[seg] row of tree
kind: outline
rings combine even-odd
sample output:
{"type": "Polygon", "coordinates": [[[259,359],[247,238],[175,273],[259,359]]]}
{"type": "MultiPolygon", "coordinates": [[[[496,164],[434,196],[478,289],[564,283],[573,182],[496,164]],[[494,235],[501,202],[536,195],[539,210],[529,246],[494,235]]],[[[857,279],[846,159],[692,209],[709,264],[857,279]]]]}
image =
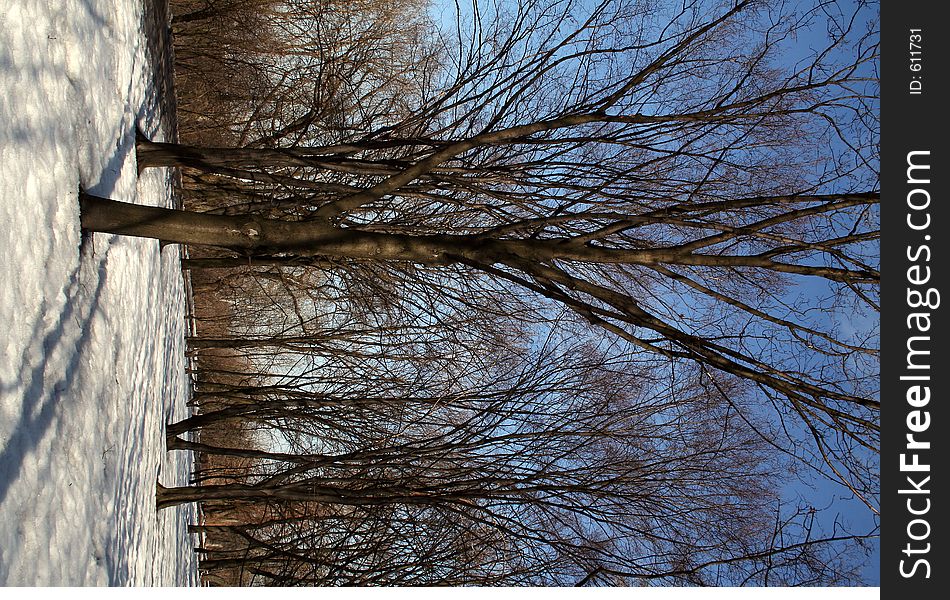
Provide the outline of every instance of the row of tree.
{"type": "MultiPolygon", "coordinates": [[[[240,473],[198,472],[194,488],[158,488],[159,507],[194,501],[253,504],[253,522],[216,526],[241,545],[205,562],[223,568],[242,565],[269,583],[688,583],[701,584],[836,583],[849,578],[846,544],[861,536],[815,529],[814,516],[780,504],[776,474],[795,464],[833,478],[876,512],[878,239],[876,33],[864,7],[700,0],[671,5],[643,0],[531,0],[458,9],[455,32],[430,26],[415,3],[360,4],[359,11],[303,0],[262,3],[272,43],[226,53],[227,61],[252,61],[265,85],[248,89],[226,148],[138,141],[139,168],[181,166],[199,212],[149,208],[81,194],[83,228],[216,248],[187,263],[192,269],[226,269],[232,327],[191,341],[193,352],[240,352],[249,371],[199,380],[200,413],[169,428],[169,447],[246,460],[240,473]],[[249,443],[225,446],[182,435],[238,422],[257,431],[249,443]],[[790,41],[820,28],[828,33],[822,46],[803,50],[790,41]],[[404,36],[389,32],[392,19],[405,19],[404,36]]],[[[219,26],[216,2],[177,17],[177,27],[219,26]]]]}
{"type": "Polygon", "coordinates": [[[272,373],[245,373],[245,385],[201,383],[197,400],[218,407],[168,426],[168,448],[247,460],[245,470],[196,472],[197,487],[159,488],[159,507],[197,500],[228,508],[230,521],[196,526],[195,530],[232,540],[221,550],[208,549],[204,569],[241,568],[259,584],[633,584],[646,582],[702,584],[841,583],[850,575],[838,544],[856,539],[843,531],[831,536],[807,533],[813,515],[782,503],[776,492],[783,466],[760,435],[768,426],[740,389],[701,370],[669,372],[669,365],[650,363],[619,341],[591,344],[591,327],[561,314],[550,320],[541,339],[512,327],[512,320],[500,314],[493,319],[444,314],[442,324],[405,326],[379,321],[361,322],[346,311],[347,323],[314,334],[307,349],[256,339],[256,365],[267,355],[280,361],[272,373]],[[187,439],[186,432],[239,422],[272,437],[256,444],[219,446],[187,439]]]}

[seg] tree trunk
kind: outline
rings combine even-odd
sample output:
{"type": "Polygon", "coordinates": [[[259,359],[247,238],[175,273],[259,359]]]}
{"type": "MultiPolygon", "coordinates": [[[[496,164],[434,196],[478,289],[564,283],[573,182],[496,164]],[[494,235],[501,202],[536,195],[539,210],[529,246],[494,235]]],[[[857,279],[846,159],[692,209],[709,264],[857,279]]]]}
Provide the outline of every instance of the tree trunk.
{"type": "MultiPolygon", "coordinates": [[[[247,501],[274,500],[288,502],[308,502],[354,506],[372,506],[398,504],[462,503],[467,505],[472,504],[472,498],[509,496],[523,493],[516,490],[484,492],[480,489],[456,489],[440,490],[437,486],[423,489],[411,489],[402,485],[371,487],[356,489],[304,482],[268,486],[236,484],[167,487],[157,484],[156,500],[158,510],[180,504],[218,500],[247,501]]],[[[359,480],[361,486],[367,485],[366,480],[359,480]]]]}
{"type": "Polygon", "coordinates": [[[328,256],[344,258],[407,261],[425,263],[439,263],[456,246],[450,236],[414,236],[369,232],[337,228],[322,220],[310,222],[288,222],[249,215],[241,216],[215,215],[124,203],[80,193],[81,225],[84,230],[157,239],[165,242],[212,246],[247,252],[283,252],[309,256],[328,256]]]}
{"type": "Polygon", "coordinates": [[[166,437],[171,440],[181,434],[218,422],[245,415],[259,409],[258,404],[241,404],[209,412],[197,414],[174,423],[166,424],[166,437]]]}
{"type": "MultiPolygon", "coordinates": [[[[139,170],[156,167],[187,167],[209,172],[216,172],[221,169],[276,167],[316,167],[316,160],[335,161],[340,160],[332,158],[334,154],[358,151],[367,148],[351,145],[341,145],[318,147],[300,147],[280,149],[232,147],[222,148],[194,146],[180,144],[150,141],[139,131],[136,141],[136,157],[139,170]]],[[[355,170],[362,173],[377,172],[369,169],[372,165],[378,172],[379,166],[365,161],[346,160],[345,162],[364,166],[355,170]]],[[[382,172],[392,171],[391,167],[382,172]]]]}
{"type": "MultiPolygon", "coordinates": [[[[716,267],[755,267],[779,272],[818,276],[837,281],[876,282],[880,278],[875,270],[855,270],[780,262],[772,254],[734,255],[697,252],[689,243],[656,248],[614,248],[589,244],[570,238],[520,239],[497,239],[464,234],[448,235],[411,235],[335,227],[323,218],[303,222],[285,221],[249,215],[236,216],[207,214],[130,204],[80,193],[81,225],[84,230],[152,238],[166,242],[214,246],[252,254],[282,253],[306,257],[316,256],[381,261],[397,261],[434,265],[458,263],[476,264],[482,267],[503,263],[532,273],[532,265],[546,264],[556,260],[576,261],[602,264],[681,265],[716,267]]],[[[848,206],[867,203],[875,194],[859,194],[846,196],[848,206]]]]}
{"type": "Polygon", "coordinates": [[[213,215],[125,203],[80,193],[81,227],[85,230],[156,239],[166,242],[216,246],[231,248],[252,248],[258,245],[257,240],[259,236],[253,217],[213,215]]]}
{"type": "Polygon", "coordinates": [[[166,440],[166,450],[187,450],[212,454],[263,460],[273,460],[301,464],[311,463],[316,466],[322,463],[332,463],[336,457],[327,455],[305,454],[292,454],[242,448],[233,448],[216,446],[185,440],[178,437],[168,436],[166,440]]]}
{"type": "Polygon", "coordinates": [[[265,500],[275,496],[274,490],[238,484],[209,485],[189,487],[167,487],[157,484],[156,500],[158,509],[166,508],[177,505],[194,502],[217,500],[265,500]]]}
{"type": "Polygon", "coordinates": [[[321,256],[367,260],[411,262],[421,264],[447,264],[468,261],[486,265],[517,260],[535,263],[561,259],[604,263],[654,264],[658,262],[716,264],[723,261],[748,266],[750,262],[764,262],[753,257],[703,257],[703,261],[690,260],[693,256],[668,248],[637,250],[611,249],[571,243],[568,239],[493,239],[470,235],[410,235],[367,231],[335,227],[325,220],[295,222],[264,218],[252,215],[234,216],[199,213],[125,203],[80,193],[81,225],[84,230],[159,239],[167,243],[180,243],[221,247],[249,253],[290,253],[301,256],[321,256]]]}
{"type": "Polygon", "coordinates": [[[398,496],[392,497],[375,498],[349,494],[344,490],[321,486],[290,484],[271,487],[257,487],[252,485],[236,484],[205,485],[199,486],[165,487],[158,483],[156,496],[157,508],[161,509],[185,503],[219,500],[246,501],[276,500],[355,505],[382,504],[397,502],[402,499],[398,496]]]}

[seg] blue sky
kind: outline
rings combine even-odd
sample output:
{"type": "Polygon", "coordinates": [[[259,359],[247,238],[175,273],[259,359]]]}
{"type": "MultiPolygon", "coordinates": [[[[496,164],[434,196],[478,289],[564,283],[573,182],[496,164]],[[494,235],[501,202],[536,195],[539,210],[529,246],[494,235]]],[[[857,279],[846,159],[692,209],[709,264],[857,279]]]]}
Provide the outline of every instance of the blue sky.
{"type": "MultiPolygon", "coordinates": [[[[782,492],[783,497],[790,502],[801,501],[818,509],[817,522],[829,533],[842,524],[853,533],[866,533],[875,529],[877,518],[866,506],[841,485],[824,477],[802,474],[787,483],[782,492]]],[[[815,19],[811,26],[800,31],[795,39],[787,42],[784,60],[786,65],[793,66],[813,55],[827,45],[829,24],[833,25],[836,14],[847,15],[866,3],[844,0],[831,6],[826,13],[827,19],[821,15],[815,19]]],[[[432,6],[431,13],[435,22],[450,36],[454,35],[459,11],[463,16],[463,22],[471,22],[472,5],[470,0],[436,0],[432,6]]],[[[871,540],[873,551],[862,571],[864,582],[869,585],[880,585],[879,540],[871,540]]],[[[835,315],[828,312],[828,319],[850,319],[845,323],[838,324],[859,332],[874,328],[876,324],[874,318],[860,315],[835,315]]],[[[814,297],[828,294],[828,285],[824,280],[810,281],[802,279],[800,285],[790,290],[789,295],[805,294],[814,297]]],[[[872,20],[876,17],[877,6],[861,10],[860,19],[872,20]]],[[[879,459],[875,456],[867,456],[868,460],[875,462],[879,459]]],[[[500,0],[498,4],[504,4],[505,0],[500,0]]]]}

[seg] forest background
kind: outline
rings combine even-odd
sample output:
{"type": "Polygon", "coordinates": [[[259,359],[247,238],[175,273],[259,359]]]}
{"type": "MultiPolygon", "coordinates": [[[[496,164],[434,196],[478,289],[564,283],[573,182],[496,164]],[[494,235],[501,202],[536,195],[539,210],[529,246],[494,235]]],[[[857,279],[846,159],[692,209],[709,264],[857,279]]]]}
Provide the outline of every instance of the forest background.
{"type": "Polygon", "coordinates": [[[844,2],[782,3],[519,2],[435,7],[415,0],[390,2],[171,0],[180,146],[138,141],[139,168],[181,166],[186,230],[205,214],[213,238],[180,240],[172,217],[149,217],[157,234],[102,220],[115,206],[92,196],[83,201],[83,227],[189,242],[197,334],[188,341],[196,366],[196,415],[168,426],[168,448],[197,452],[193,487],[159,488],[159,506],[201,501],[204,580],[224,584],[661,584],[686,585],[875,583],[873,551],[877,505],[877,303],[876,36],[873,7],[844,2]],[[260,242],[277,223],[292,223],[293,245],[260,242]]]}

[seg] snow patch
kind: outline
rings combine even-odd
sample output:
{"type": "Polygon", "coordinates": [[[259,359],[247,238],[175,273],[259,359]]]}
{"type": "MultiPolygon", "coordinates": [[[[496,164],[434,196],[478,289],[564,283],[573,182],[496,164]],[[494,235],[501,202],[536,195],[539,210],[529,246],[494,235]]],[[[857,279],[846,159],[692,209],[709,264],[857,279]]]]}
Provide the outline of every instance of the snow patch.
{"type": "MultiPolygon", "coordinates": [[[[139,0],[7,0],[0,20],[0,281],[0,476],[0,585],[195,585],[197,566],[187,525],[195,511],[191,506],[155,511],[155,484],[187,484],[191,455],[164,452],[164,423],[188,416],[185,404],[189,384],[184,359],[185,301],[177,246],[159,247],[158,242],[98,234],[80,236],[78,189],[118,200],[161,206],[171,205],[169,174],[152,169],[137,179],[134,158],[134,129],[157,123],[139,0]]],[[[159,140],[164,133],[153,129],[145,132],[159,140]]]]}

